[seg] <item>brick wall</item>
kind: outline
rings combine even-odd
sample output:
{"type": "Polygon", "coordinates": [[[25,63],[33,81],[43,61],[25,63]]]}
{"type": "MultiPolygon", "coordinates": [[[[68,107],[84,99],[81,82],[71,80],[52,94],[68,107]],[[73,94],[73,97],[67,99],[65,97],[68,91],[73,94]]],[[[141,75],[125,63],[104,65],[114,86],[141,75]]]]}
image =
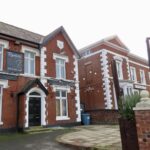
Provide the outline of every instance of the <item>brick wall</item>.
{"type": "Polygon", "coordinates": [[[99,109],[95,110],[90,110],[85,112],[88,113],[89,113],[91,118],[91,124],[118,124],[118,122],[119,114],[117,110],[110,110],[99,109]]]}
{"type": "Polygon", "coordinates": [[[142,150],[149,150],[150,148],[150,110],[135,110],[135,117],[136,121],[137,133],[138,137],[139,149],[142,150]]]}

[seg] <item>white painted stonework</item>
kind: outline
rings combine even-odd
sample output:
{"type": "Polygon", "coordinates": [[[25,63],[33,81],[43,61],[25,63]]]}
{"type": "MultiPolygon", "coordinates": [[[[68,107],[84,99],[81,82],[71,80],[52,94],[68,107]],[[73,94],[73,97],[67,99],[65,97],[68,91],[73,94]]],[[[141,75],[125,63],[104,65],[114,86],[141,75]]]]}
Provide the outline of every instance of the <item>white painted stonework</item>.
{"type": "Polygon", "coordinates": [[[26,95],[25,108],[25,128],[28,128],[29,126],[29,103],[30,97],[33,97],[29,95],[31,94],[29,93],[36,92],[40,94],[40,96],[36,96],[41,98],[41,126],[45,126],[46,124],[46,96],[44,92],[40,89],[36,87],[34,88],[33,88],[30,90],[29,91],[26,95]]]}
{"type": "Polygon", "coordinates": [[[104,96],[105,105],[105,109],[112,109],[113,105],[112,104],[112,99],[111,90],[110,81],[109,77],[110,79],[109,71],[107,52],[106,50],[102,50],[101,54],[100,52],[100,57],[101,67],[103,79],[102,78],[103,82],[103,86],[104,96]]]}
{"type": "MultiPolygon", "coordinates": [[[[47,63],[45,59],[46,59],[46,51],[47,51],[46,47],[44,47],[41,49],[41,53],[40,66],[40,71],[41,79],[41,83],[45,86],[47,82],[47,79],[43,78],[45,77],[47,72],[46,67],[47,67],[47,63]]],[[[46,86],[46,88],[47,88],[47,87],[46,86]]]]}
{"type": "Polygon", "coordinates": [[[81,121],[81,114],[80,105],[80,101],[79,86],[79,81],[78,66],[78,61],[75,55],[73,56],[74,60],[74,67],[75,65],[74,69],[75,75],[74,73],[75,85],[75,91],[76,97],[75,95],[76,105],[76,113],[77,117],[76,121],[79,122],[81,121]]]}
{"type": "Polygon", "coordinates": [[[59,49],[63,49],[64,47],[64,42],[59,40],[57,40],[57,46],[59,49]]]}

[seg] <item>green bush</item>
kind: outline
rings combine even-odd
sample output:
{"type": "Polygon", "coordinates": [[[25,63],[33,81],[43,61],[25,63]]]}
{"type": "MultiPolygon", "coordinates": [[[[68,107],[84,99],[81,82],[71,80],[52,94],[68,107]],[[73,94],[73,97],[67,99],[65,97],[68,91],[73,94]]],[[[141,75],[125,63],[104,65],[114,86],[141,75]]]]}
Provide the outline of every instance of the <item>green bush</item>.
{"type": "Polygon", "coordinates": [[[140,100],[140,95],[138,94],[134,94],[126,96],[120,98],[119,103],[119,112],[122,118],[130,120],[133,120],[134,118],[134,113],[133,109],[140,100]]]}

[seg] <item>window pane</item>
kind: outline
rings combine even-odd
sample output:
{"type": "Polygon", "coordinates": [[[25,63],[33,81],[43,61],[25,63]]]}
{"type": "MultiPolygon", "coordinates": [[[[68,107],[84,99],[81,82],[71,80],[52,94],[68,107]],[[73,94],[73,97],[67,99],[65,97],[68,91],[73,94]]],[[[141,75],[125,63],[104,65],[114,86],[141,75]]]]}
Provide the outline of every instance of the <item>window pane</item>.
{"type": "Polygon", "coordinates": [[[0,54],[0,69],[2,69],[2,54],[0,54]]]}
{"type": "Polygon", "coordinates": [[[62,97],[66,97],[66,91],[62,91],[62,97]]]}
{"type": "Polygon", "coordinates": [[[24,67],[24,72],[27,73],[28,73],[28,60],[29,59],[25,58],[24,67]]]}
{"type": "Polygon", "coordinates": [[[67,108],[66,99],[63,99],[62,102],[62,116],[67,116],[67,108]]]}
{"type": "Polygon", "coordinates": [[[30,52],[30,58],[34,59],[34,53],[30,52]]]}
{"type": "Polygon", "coordinates": [[[65,67],[63,66],[61,66],[61,78],[65,78],[65,67]]]}
{"type": "Polygon", "coordinates": [[[30,74],[34,74],[34,69],[35,71],[34,64],[34,60],[30,60],[30,74]]]}
{"type": "Polygon", "coordinates": [[[2,46],[0,44],[0,53],[2,53],[2,46]]]}
{"type": "Polygon", "coordinates": [[[56,91],[56,97],[60,97],[60,91],[56,91]]]}
{"type": "Polygon", "coordinates": [[[25,57],[29,57],[29,52],[25,51],[25,57]]]}
{"type": "Polygon", "coordinates": [[[56,77],[59,78],[60,78],[60,70],[59,72],[60,68],[59,70],[59,66],[60,65],[56,64],[56,77]]]}
{"type": "Polygon", "coordinates": [[[58,99],[56,99],[56,116],[61,116],[60,111],[60,100],[58,99]]]}

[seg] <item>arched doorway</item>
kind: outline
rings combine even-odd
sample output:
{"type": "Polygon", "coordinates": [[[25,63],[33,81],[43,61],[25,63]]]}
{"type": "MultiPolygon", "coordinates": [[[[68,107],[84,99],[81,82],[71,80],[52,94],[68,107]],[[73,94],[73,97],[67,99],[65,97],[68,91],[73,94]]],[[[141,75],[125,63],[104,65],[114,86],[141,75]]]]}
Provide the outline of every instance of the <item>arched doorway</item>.
{"type": "Polygon", "coordinates": [[[33,92],[29,94],[29,126],[37,126],[41,125],[41,96],[40,94],[36,92],[33,92]]]}
{"type": "Polygon", "coordinates": [[[36,87],[35,87],[31,89],[26,93],[26,99],[25,106],[26,104],[25,111],[25,128],[27,128],[31,126],[45,126],[46,124],[46,95],[40,88],[36,87]]]}

